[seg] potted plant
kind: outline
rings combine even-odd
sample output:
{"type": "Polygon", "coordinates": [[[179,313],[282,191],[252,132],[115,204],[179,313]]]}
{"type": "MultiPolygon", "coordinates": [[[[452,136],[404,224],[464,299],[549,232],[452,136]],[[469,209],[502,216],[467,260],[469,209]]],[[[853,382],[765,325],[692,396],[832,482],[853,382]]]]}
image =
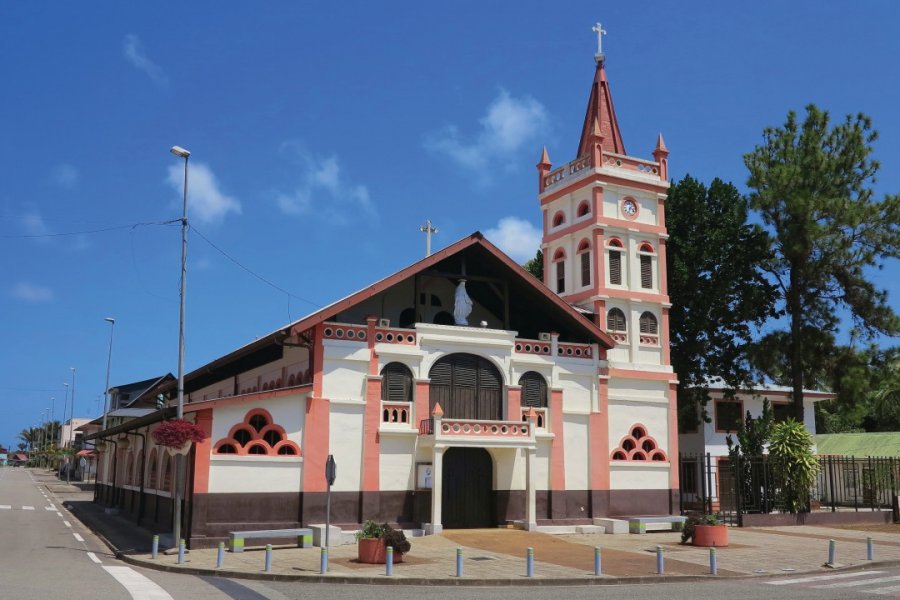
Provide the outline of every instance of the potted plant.
{"type": "Polygon", "coordinates": [[[157,444],[165,447],[170,454],[187,454],[189,451],[193,442],[201,442],[207,437],[202,428],[192,422],[181,419],[174,419],[163,421],[151,434],[157,444]]]}
{"type": "Polygon", "coordinates": [[[356,538],[358,542],[358,562],[373,564],[382,564],[386,562],[386,548],[390,546],[394,549],[394,563],[402,562],[403,554],[409,552],[411,545],[402,530],[395,530],[386,523],[380,524],[368,519],[356,534],[356,538]]]}
{"type": "Polygon", "coordinates": [[[682,532],[682,544],[686,544],[690,542],[695,546],[708,547],[724,547],[728,546],[728,528],[721,520],[717,514],[708,514],[710,515],[694,516],[689,517],[685,523],[682,532]]]}

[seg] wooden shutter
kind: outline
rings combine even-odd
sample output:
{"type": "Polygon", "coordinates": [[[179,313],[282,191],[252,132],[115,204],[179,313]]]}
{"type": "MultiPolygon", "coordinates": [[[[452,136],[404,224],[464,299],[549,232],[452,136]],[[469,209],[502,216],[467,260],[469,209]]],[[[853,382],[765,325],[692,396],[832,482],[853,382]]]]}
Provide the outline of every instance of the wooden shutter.
{"type": "Polygon", "coordinates": [[[640,333],[647,334],[657,334],[658,330],[657,319],[651,312],[644,312],[640,318],[640,333]]]}
{"type": "Polygon", "coordinates": [[[581,282],[582,286],[586,286],[590,285],[590,251],[585,251],[580,255],[581,259],[581,282]]]}
{"type": "Polygon", "coordinates": [[[557,287],[556,292],[560,294],[564,293],[565,289],[565,266],[564,261],[561,260],[556,263],[557,279],[557,287]]]}
{"type": "Polygon", "coordinates": [[[607,315],[607,329],[610,331],[626,331],[626,322],[624,314],[619,308],[612,308],[607,315]]]}
{"type": "Polygon", "coordinates": [[[401,363],[394,362],[386,365],[382,372],[382,393],[381,398],[384,401],[397,402],[412,402],[412,377],[411,373],[407,367],[401,363]]]}
{"type": "Polygon", "coordinates": [[[547,398],[548,394],[546,381],[539,373],[531,371],[524,374],[520,379],[519,383],[522,388],[522,394],[521,398],[522,406],[538,408],[544,408],[548,405],[547,398]]]}
{"type": "Polygon", "coordinates": [[[641,284],[642,288],[648,289],[652,289],[652,257],[645,255],[641,255],[640,258],[641,284]]]}
{"type": "Polygon", "coordinates": [[[616,250],[609,250],[609,275],[611,284],[622,285],[621,266],[621,252],[616,250]]]}

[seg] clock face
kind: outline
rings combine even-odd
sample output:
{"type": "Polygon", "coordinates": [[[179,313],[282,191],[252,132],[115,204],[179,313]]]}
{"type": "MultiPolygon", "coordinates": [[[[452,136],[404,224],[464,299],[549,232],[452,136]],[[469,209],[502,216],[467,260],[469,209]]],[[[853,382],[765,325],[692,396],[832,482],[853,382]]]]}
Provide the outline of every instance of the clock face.
{"type": "Polygon", "coordinates": [[[626,199],[622,204],[622,210],[625,216],[633,218],[637,213],[637,206],[634,200],[630,199],[626,199]]]}

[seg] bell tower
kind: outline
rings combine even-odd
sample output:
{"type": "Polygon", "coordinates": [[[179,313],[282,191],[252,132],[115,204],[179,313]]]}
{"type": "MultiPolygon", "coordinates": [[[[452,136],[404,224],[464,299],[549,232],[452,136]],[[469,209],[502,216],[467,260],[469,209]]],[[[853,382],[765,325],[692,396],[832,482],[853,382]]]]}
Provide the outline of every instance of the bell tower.
{"type": "Polygon", "coordinates": [[[597,396],[588,418],[591,503],[592,514],[660,514],[677,510],[679,488],[676,377],[672,370],[669,352],[669,298],[667,293],[665,201],[668,188],[668,151],[660,133],[650,159],[628,155],[614,109],[602,46],[603,30],[599,23],[593,28],[598,40],[594,74],[576,154],[570,161],[554,169],[545,147],[538,165],[538,196],[543,217],[544,284],[591,318],[615,340],[616,346],[607,351],[598,371],[597,396]]]}

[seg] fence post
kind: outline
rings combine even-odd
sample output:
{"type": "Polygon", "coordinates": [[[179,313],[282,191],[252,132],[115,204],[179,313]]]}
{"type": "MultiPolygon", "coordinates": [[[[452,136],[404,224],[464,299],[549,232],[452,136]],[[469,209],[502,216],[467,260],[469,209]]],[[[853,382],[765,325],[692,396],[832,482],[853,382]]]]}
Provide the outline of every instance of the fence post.
{"type": "MultiPolygon", "coordinates": [[[[706,514],[712,514],[712,474],[711,455],[708,451],[706,454],[706,465],[707,473],[706,471],[707,485],[707,492],[708,510],[706,514]]],[[[721,497],[720,500],[719,498],[721,509],[721,497]]]]}
{"type": "Polygon", "coordinates": [[[733,475],[735,483],[735,504],[738,527],[743,527],[743,501],[742,503],[743,471],[742,458],[740,454],[736,454],[735,469],[733,475]]]}
{"type": "Polygon", "coordinates": [[[857,513],[859,509],[859,503],[858,494],[859,490],[857,474],[857,465],[856,458],[854,455],[851,459],[853,475],[854,501],[854,508],[857,513]]]}
{"type": "Polygon", "coordinates": [[[834,483],[834,472],[833,457],[829,456],[826,461],[828,468],[826,479],[830,484],[831,492],[830,490],[831,510],[832,513],[836,512],[835,484],[834,483]]]}

